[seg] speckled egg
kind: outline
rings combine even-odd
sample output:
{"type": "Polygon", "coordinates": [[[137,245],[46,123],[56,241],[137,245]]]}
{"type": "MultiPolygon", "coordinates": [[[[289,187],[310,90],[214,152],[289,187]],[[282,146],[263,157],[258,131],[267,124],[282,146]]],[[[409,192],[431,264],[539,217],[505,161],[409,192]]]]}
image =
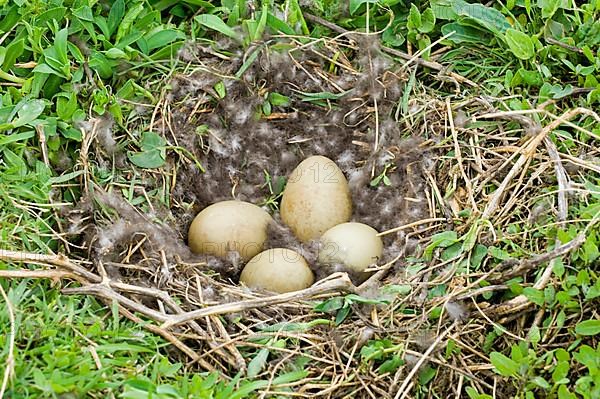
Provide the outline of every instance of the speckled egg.
{"type": "Polygon", "coordinates": [[[319,262],[326,264],[342,264],[353,272],[362,272],[369,266],[374,263],[381,257],[383,250],[383,243],[376,230],[366,224],[350,222],[337,225],[325,232],[320,239],[321,244],[321,248],[319,252],[319,262]]]}
{"type": "Polygon", "coordinates": [[[284,248],[274,248],[262,252],[255,256],[247,263],[242,272],[240,277],[240,281],[250,288],[257,288],[280,293],[291,292],[307,288],[313,284],[314,280],[314,276],[305,259],[298,253],[292,250],[284,248]]]}
{"type": "Polygon", "coordinates": [[[247,202],[231,200],[215,203],[202,210],[194,219],[189,229],[188,238],[188,243],[192,251],[199,254],[207,254],[224,258],[229,251],[237,251],[243,260],[247,261],[264,249],[264,245],[267,238],[267,228],[272,219],[266,211],[257,206],[247,202]]]}
{"type": "Polygon", "coordinates": [[[323,156],[311,156],[299,164],[290,175],[282,197],[280,214],[284,223],[291,228],[295,235],[303,242],[318,238],[326,231],[335,225],[349,221],[352,213],[352,207],[351,196],[348,183],[343,173],[333,161],[323,156]]]}

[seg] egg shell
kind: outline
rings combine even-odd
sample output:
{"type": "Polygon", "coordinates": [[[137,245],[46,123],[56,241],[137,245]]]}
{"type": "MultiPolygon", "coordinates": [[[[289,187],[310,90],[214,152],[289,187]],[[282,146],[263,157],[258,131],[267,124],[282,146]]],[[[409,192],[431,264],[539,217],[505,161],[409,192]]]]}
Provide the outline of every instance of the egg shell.
{"type": "Polygon", "coordinates": [[[330,228],[338,224],[349,221],[352,213],[352,207],[351,196],[348,183],[343,173],[331,159],[321,156],[311,156],[300,163],[290,175],[282,197],[280,212],[283,222],[292,229],[297,238],[304,242],[317,238],[330,228]]]}
{"type": "Polygon", "coordinates": [[[327,264],[342,264],[349,269],[355,272],[362,272],[369,266],[377,261],[381,257],[383,250],[383,243],[376,230],[366,224],[351,222],[337,225],[325,232],[320,239],[321,245],[318,258],[320,263],[327,264]]]}
{"type": "Polygon", "coordinates": [[[291,292],[307,288],[314,283],[314,276],[305,259],[298,253],[292,250],[284,248],[274,248],[262,252],[255,256],[247,263],[242,272],[240,277],[240,281],[250,288],[257,288],[280,293],[291,292]]]}
{"type": "Polygon", "coordinates": [[[188,238],[188,243],[192,251],[196,253],[225,257],[229,251],[237,251],[243,260],[247,261],[263,250],[267,236],[267,228],[272,219],[266,211],[255,205],[247,202],[231,200],[215,203],[202,210],[194,219],[189,229],[188,238]]]}

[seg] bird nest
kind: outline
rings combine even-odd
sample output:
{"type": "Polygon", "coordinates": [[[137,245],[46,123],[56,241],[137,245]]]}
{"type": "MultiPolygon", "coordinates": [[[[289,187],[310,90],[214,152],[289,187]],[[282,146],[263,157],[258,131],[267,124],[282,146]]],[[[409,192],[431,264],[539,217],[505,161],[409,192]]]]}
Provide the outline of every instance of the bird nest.
{"type": "MultiPolygon", "coordinates": [[[[532,279],[532,271],[580,246],[583,238],[559,246],[526,232],[512,232],[508,227],[515,223],[530,224],[553,213],[565,221],[567,200],[565,161],[578,173],[594,166],[575,156],[563,158],[547,135],[563,121],[589,111],[579,109],[557,118],[540,106],[535,117],[510,110],[505,99],[471,95],[472,83],[414,57],[404,63],[394,62],[372,37],[344,35],[335,40],[276,38],[244,50],[229,42],[189,44],[178,53],[179,66],[167,80],[154,82],[150,89],[161,93],[154,107],[139,103],[128,117],[123,132],[106,116],[91,120],[81,126],[84,136],[76,169],[82,171],[80,201],[60,214],[74,226],[63,234],[65,255],[36,255],[5,253],[4,258],[51,266],[52,270],[28,272],[32,275],[76,280],[79,284],[62,289],[65,294],[88,294],[118,305],[121,314],[169,340],[191,367],[220,373],[225,378],[237,374],[265,382],[257,388],[267,395],[292,395],[302,397],[401,397],[427,388],[433,394],[448,395],[468,383],[481,391],[508,394],[509,387],[498,387],[483,350],[485,332],[500,322],[508,332],[534,316],[525,297],[503,296],[508,278],[532,279]],[[385,249],[382,259],[364,282],[340,270],[315,265],[317,245],[299,243],[278,218],[278,204],[285,179],[300,161],[311,155],[324,155],[335,161],[348,178],[354,207],[353,220],[368,224],[382,233],[385,249]],[[269,231],[268,247],[289,247],[302,252],[316,270],[317,282],[306,290],[280,294],[253,291],[237,283],[242,264],[234,252],[224,259],[192,254],[186,244],[187,230],[194,216],[207,205],[226,199],[244,200],[268,208],[275,220],[269,231]],[[158,135],[164,141],[165,165],[152,169],[134,168],[130,161],[147,131],[158,135]],[[523,259],[502,259],[486,250],[508,237],[524,249],[523,259]],[[547,185],[558,185],[558,192],[545,195],[547,185]]],[[[541,289],[550,281],[547,268],[533,285],[541,289]]]]}

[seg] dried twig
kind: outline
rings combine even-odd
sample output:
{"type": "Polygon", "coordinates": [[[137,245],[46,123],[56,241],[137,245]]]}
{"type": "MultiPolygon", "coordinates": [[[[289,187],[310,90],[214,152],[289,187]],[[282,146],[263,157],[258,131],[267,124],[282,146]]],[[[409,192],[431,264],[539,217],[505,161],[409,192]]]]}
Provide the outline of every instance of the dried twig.
{"type": "MultiPolygon", "coordinates": [[[[394,399],[404,398],[408,393],[407,387],[420,368],[430,355],[446,337],[456,326],[458,324],[456,321],[443,332],[439,334],[433,343],[432,343],[413,367],[406,377],[404,377],[404,381],[396,393],[394,399]]],[[[398,377],[398,374],[395,376],[398,377]]]]}
{"type": "Polygon", "coordinates": [[[477,204],[474,199],[472,186],[471,181],[466,174],[465,169],[463,165],[463,159],[458,138],[458,134],[454,124],[454,121],[452,113],[452,109],[449,97],[446,100],[447,115],[454,144],[455,155],[461,175],[465,184],[471,205],[473,210],[477,211],[477,204]]]}
{"type": "Polygon", "coordinates": [[[65,256],[61,254],[55,255],[50,255],[38,254],[16,251],[0,250],[0,260],[16,262],[20,262],[41,265],[52,265],[66,269],[72,272],[76,275],[84,278],[92,282],[100,282],[101,278],[95,274],[75,264],[65,256]]]}
{"type": "Polygon", "coordinates": [[[139,303],[111,289],[109,283],[107,281],[97,284],[92,284],[80,287],[66,288],[61,291],[65,294],[71,294],[92,295],[110,301],[116,301],[127,309],[130,309],[140,313],[158,322],[166,322],[170,318],[166,314],[139,303]]]}
{"type": "MultiPolygon", "coordinates": [[[[550,262],[538,280],[532,288],[542,289],[546,286],[553,270],[553,260],[565,255],[570,252],[579,248],[585,241],[585,234],[580,234],[568,243],[558,247],[551,251],[527,261],[522,262],[517,268],[506,275],[503,275],[503,278],[521,274],[527,270],[530,270],[543,263],[550,262]]],[[[486,313],[490,316],[500,316],[517,312],[525,308],[531,304],[529,300],[523,295],[518,296],[501,304],[486,309],[486,313]]]]}
{"type": "Polygon", "coordinates": [[[246,310],[263,307],[288,302],[303,300],[319,295],[335,292],[354,292],[355,288],[346,273],[335,273],[328,278],[306,289],[272,296],[268,297],[217,305],[177,315],[171,315],[164,321],[163,328],[171,327],[182,323],[212,315],[216,315],[240,312],[246,310]]]}
{"type": "Polygon", "coordinates": [[[161,336],[171,343],[178,349],[200,365],[204,369],[208,371],[213,371],[216,369],[195,351],[176,338],[172,333],[153,324],[145,322],[134,314],[119,304],[119,311],[126,317],[135,323],[143,326],[148,330],[153,333],[161,336]]]}
{"type": "Polygon", "coordinates": [[[584,108],[576,108],[566,112],[558,119],[551,122],[546,126],[535,136],[530,139],[521,149],[521,155],[502,182],[501,185],[494,193],[483,212],[482,219],[490,219],[499,205],[502,197],[503,197],[508,186],[513,180],[516,175],[521,171],[523,167],[533,156],[538,146],[546,137],[550,133],[564,122],[569,120],[580,114],[591,116],[600,121],[600,117],[592,111],[584,108]]]}
{"type": "Polygon", "coordinates": [[[29,278],[50,279],[54,280],[67,279],[73,279],[75,280],[79,277],[73,273],[68,271],[58,270],[0,270],[0,278],[29,278]]]}
{"type": "Polygon", "coordinates": [[[498,278],[491,277],[491,281],[506,281],[516,276],[524,274],[536,268],[542,264],[564,256],[573,251],[577,250],[586,240],[585,234],[580,234],[572,240],[565,244],[559,245],[547,253],[535,256],[530,259],[523,260],[515,267],[507,272],[503,272],[498,278]]]}

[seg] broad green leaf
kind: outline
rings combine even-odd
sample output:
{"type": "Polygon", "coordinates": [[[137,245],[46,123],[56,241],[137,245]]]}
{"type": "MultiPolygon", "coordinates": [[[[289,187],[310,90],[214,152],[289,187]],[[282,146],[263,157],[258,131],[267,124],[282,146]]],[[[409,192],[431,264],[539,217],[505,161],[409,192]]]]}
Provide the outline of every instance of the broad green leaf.
{"type": "MultiPolygon", "coordinates": [[[[0,31],[5,32],[10,31],[22,18],[21,13],[22,11],[16,3],[10,7],[4,7],[3,17],[0,21],[0,31]]],[[[3,4],[6,5],[7,1],[5,0],[3,4]]]]}
{"type": "Polygon", "coordinates": [[[467,396],[468,394],[469,399],[493,399],[493,397],[489,395],[485,394],[481,394],[477,392],[477,390],[472,387],[467,387],[466,390],[467,396]]]}
{"type": "Polygon", "coordinates": [[[544,293],[543,291],[536,289],[532,287],[527,287],[523,289],[523,295],[532,302],[539,306],[541,306],[545,303],[544,293]]]}
{"type": "Polygon", "coordinates": [[[274,30],[277,31],[281,32],[288,35],[293,35],[296,33],[295,32],[287,23],[276,17],[270,13],[268,13],[266,22],[269,27],[274,30]]]}
{"type": "Polygon", "coordinates": [[[381,288],[382,293],[404,296],[409,294],[412,290],[412,286],[407,284],[403,285],[391,284],[393,285],[386,285],[381,288]]]}
{"type": "Polygon", "coordinates": [[[431,240],[432,242],[426,248],[424,252],[424,258],[430,260],[434,250],[439,247],[446,248],[459,241],[457,235],[455,231],[446,231],[441,233],[438,233],[432,236],[431,240]]]}
{"type": "Polygon", "coordinates": [[[547,390],[551,389],[551,386],[543,377],[539,376],[535,376],[531,381],[538,386],[542,388],[547,390]]]}
{"type": "Polygon", "coordinates": [[[19,39],[21,40],[16,40],[12,42],[7,46],[4,54],[4,58],[1,62],[2,64],[0,69],[6,71],[10,70],[13,66],[18,57],[22,55],[24,51],[24,39],[19,39]]]}
{"type": "MultiPolygon", "coordinates": [[[[38,15],[35,21],[35,26],[45,26],[47,22],[51,21],[55,21],[60,23],[63,19],[66,13],[67,9],[64,7],[55,7],[49,9],[38,15]]],[[[0,30],[4,30],[1,28],[0,26],[0,30]]]]}
{"type": "Polygon", "coordinates": [[[120,42],[126,35],[130,33],[131,26],[138,17],[140,13],[144,10],[144,4],[138,3],[137,5],[129,9],[127,13],[123,18],[118,27],[117,33],[115,38],[115,42],[120,42]]]}
{"type": "Polygon", "coordinates": [[[324,301],[318,304],[314,307],[314,310],[320,312],[329,312],[338,310],[344,306],[344,298],[342,297],[335,297],[324,301]]]}
{"type": "Polygon", "coordinates": [[[149,151],[156,150],[160,149],[165,146],[166,142],[161,136],[156,133],[152,132],[145,132],[142,137],[140,144],[141,149],[144,151],[149,151]]]}
{"type": "Polygon", "coordinates": [[[419,10],[416,5],[412,2],[408,17],[407,24],[407,28],[410,30],[415,30],[421,28],[422,24],[421,18],[421,14],[419,10]]]}
{"type": "MultiPolygon", "coordinates": [[[[171,385],[167,384],[158,385],[156,389],[157,397],[162,398],[178,398],[182,397],[180,393],[176,388],[171,385]]],[[[160,374],[164,375],[163,373],[160,374]]]]}
{"type": "Polygon", "coordinates": [[[70,127],[69,128],[61,130],[60,133],[61,133],[63,137],[79,142],[81,142],[82,138],[82,134],[80,130],[70,127]]]}
{"type": "Polygon", "coordinates": [[[170,29],[166,29],[157,32],[150,37],[145,40],[149,50],[152,50],[156,48],[165,46],[170,43],[178,39],[185,38],[185,35],[181,32],[176,30],[170,29]]]}
{"type": "Polygon", "coordinates": [[[145,132],[142,137],[140,144],[141,152],[134,153],[132,152],[128,152],[128,159],[135,165],[144,168],[157,168],[164,165],[166,157],[165,140],[159,135],[153,132],[145,132]]]}
{"type": "Polygon", "coordinates": [[[395,354],[392,358],[385,361],[379,366],[378,370],[377,370],[379,374],[391,373],[395,372],[398,368],[404,364],[405,364],[404,360],[399,356],[395,354]]]}
{"type": "Polygon", "coordinates": [[[438,247],[447,247],[457,242],[458,238],[455,231],[444,231],[446,232],[438,233],[432,236],[432,244],[434,244],[438,247]]]}
{"type": "Polygon", "coordinates": [[[116,0],[111,7],[108,17],[107,25],[108,24],[109,35],[112,36],[122,19],[125,14],[125,4],[124,0],[116,0]]]}
{"type": "Polygon", "coordinates": [[[533,42],[529,36],[525,33],[518,31],[514,29],[508,29],[505,34],[505,39],[510,49],[515,56],[521,59],[526,60],[533,58],[535,55],[535,51],[533,42]]]}
{"type": "Polygon", "coordinates": [[[561,4],[561,0],[538,0],[536,5],[542,9],[542,18],[546,19],[550,19],[556,12],[560,6],[561,4]]]}
{"type": "Polygon", "coordinates": [[[263,347],[255,356],[248,365],[247,370],[247,376],[250,380],[254,378],[261,372],[265,365],[268,358],[269,353],[269,349],[267,347],[263,347]]]}
{"type": "Polygon", "coordinates": [[[203,14],[195,17],[194,19],[199,23],[207,28],[218,31],[224,35],[236,40],[240,40],[239,34],[226,24],[222,19],[215,15],[209,14],[203,14]]]}
{"type": "MultiPolygon", "coordinates": [[[[560,385],[557,392],[558,394],[558,399],[579,399],[577,398],[579,397],[572,393],[566,385],[560,385]]],[[[568,378],[565,383],[564,381],[563,384],[565,384],[569,382],[568,378]]]]}
{"type": "Polygon", "coordinates": [[[437,372],[436,368],[434,368],[428,365],[425,365],[419,372],[418,376],[419,384],[422,386],[424,386],[430,382],[435,376],[437,372]]]}
{"type": "MultiPolygon", "coordinates": [[[[78,63],[82,64],[85,62],[85,58],[82,53],[80,49],[74,44],[70,42],[67,43],[68,50],[69,52],[72,56],[78,63]]],[[[74,73],[77,74],[77,72],[74,73]]]]}
{"type": "Polygon", "coordinates": [[[264,388],[269,385],[271,385],[271,383],[265,380],[252,381],[252,382],[245,380],[241,382],[239,388],[235,388],[233,393],[224,398],[231,399],[240,399],[250,397],[249,394],[257,390],[264,388]]]}
{"type": "Polygon", "coordinates": [[[112,77],[113,71],[113,63],[105,56],[101,53],[97,52],[93,52],[90,58],[89,62],[89,66],[99,74],[102,78],[107,79],[112,77]]]}
{"type": "Polygon", "coordinates": [[[555,383],[567,377],[570,369],[570,366],[568,361],[558,361],[553,372],[552,373],[552,379],[555,383]]]}
{"type": "Polygon", "coordinates": [[[242,21],[242,26],[247,34],[246,39],[243,43],[249,43],[253,41],[257,40],[257,38],[260,34],[259,29],[259,21],[258,21],[254,19],[248,19],[250,20],[246,20],[242,21]]]}
{"type": "Polygon", "coordinates": [[[483,260],[487,254],[487,247],[484,247],[486,246],[480,244],[476,244],[472,252],[470,262],[471,267],[475,268],[475,269],[479,268],[483,260]]]}
{"type": "Polygon", "coordinates": [[[544,29],[544,33],[545,37],[552,37],[558,40],[562,39],[565,35],[565,33],[566,29],[564,25],[558,22],[553,20],[550,20],[546,22],[544,29]]]}
{"type": "Polygon", "coordinates": [[[336,326],[339,326],[346,318],[349,314],[351,310],[351,308],[348,304],[339,310],[336,315],[335,322],[336,326]]]}
{"type": "MultiPolygon", "coordinates": [[[[594,63],[596,59],[595,58],[594,53],[591,48],[587,45],[586,45],[581,48],[582,52],[586,57],[590,63],[594,63]]],[[[595,87],[597,85],[597,81],[596,83],[595,87]]]]}
{"type": "Polygon", "coordinates": [[[56,110],[58,117],[66,121],[70,121],[73,115],[78,108],[77,99],[75,93],[62,93],[58,95],[56,102],[56,110]]]}
{"type": "Polygon", "coordinates": [[[548,92],[551,94],[551,98],[554,99],[560,99],[564,97],[570,96],[573,92],[573,88],[574,89],[572,85],[568,84],[563,87],[561,85],[557,84],[558,85],[550,85],[548,92]]]}
{"type": "Polygon", "coordinates": [[[540,341],[541,340],[541,336],[539,327],[535,326],[532,326],[527,335],[527,336],[529,340],[533,345],[537,345],[540,341]]]}
{"type": "Polygon", "coordinates": [[[382,39],[384,43],[390,46],[401,46],[405,42],[405,38],[400,31],[399,27],[395,27],[392,25],[384,31],[382,35],[382,39]]]}
{"type": "Polygon", "coordinates": [[[453,4],[456,1],[452,0],[430,0],[429,4],[434,14],[437,19],[448,20],[456,20],[458,17],[458,15],[454,9],[453,4]]]}
{"type": "Polygon", "coordinates": [[[458,0],[451,3],[455,13],[459,16],[468,17],[497,35],[503,34],[506,30],[511,28],[511,26],[507,21],[505,16],[499,11],[495,9],[479,3],[470,3],[462,0],[458,0]]]}
{"type": "Polygon", "coordinates": [[[454,22],[443,25],[441,28],[441,33],[445,36],[455,32],[446,39],[454,43],[461,43],[465,42],[472,43],[480,43],[484,44],[489,42],[490,36],[480,29],[454,22]]]}
{"type": "Polygon", "coordinates": [[[270,102],[269,101],[265,101],[262,105],[262,113],[266,116],[267,116],[271,115],[272,111],[272,106],[270,102]]]}
{"type": "Polygon", "coordinates": [[[388,304],[390,302],[386,300],[385,300],[366,298],[356,294],[348,294],[345,298],[347,302],[352,303],[358,303],[376,305],[388,304]]]}
{"type": "Polygon", "coordinates": [[[590,369],[591,370],[593,369],[598,370],[598,360],[600,357],[600,347],[597,351],[588,345],[582,345],[577,352],[573,353],[573,358],[590,369]]]}
{"type": "Polygon", "coordinates": [[[35,137],[35,132],[32,130],[28,131],[19,133],[14,133],[7,135],[0,134],[0,147],[2,147],[6,145],[14,142],[23,141],[27,140],[33,137],[35,137]]]}
{"type": "Polygon", "coordinates": [[[64,28],[56,33],[55,39],[54,46],[56,50],[56,55],[58,56],[58,60],[64,65],[68,65],[69,61],[68,59],[67,48],[68,28],[64,28]]]}
{"type": "Polygon", "coordinates": [[[226,97],[226,89],[225,85],[223,81],[219,81],[213,87],[219,98],[222,99],[226,97]]]}
{"type": "Polygon", "coordinates": [[[462,253],[463,251],[463,246],[462,244],[457,242],[443,250],[440,257],[443,261],[446,261],[456,257],[462,253]]]}
{"type": "Polygon", "coordinates": [[[88,6],[82,6],[72,11],[73,15],[80,19],[81,21],[94,22],[95,20],[94,15],[91,8],[88,6]]]}
{"type": "Polygon", "coordinates": [[[492,246],[491,245],[488,249],[488,254],[493,257],[500,260],[506,260],[511,259],[511,257],[509,253],[499,248],[492,246]]]}
{"type": "Polygon", "coordinates": [[[147,168],[149,169],[158,168],[164,165],[165,159],[160,156],[160,152],[156,151],[152,151],[148,152],[142,152],[134,153],[128,152],[128,159],[135,165],[142,168],[147,168]]]}
{"type": "Polygon", "coordinates": [[[378,175],[370,182],[370,186],[372,187],[376,187],[381,181],[383,179],[383,175],[378,175]]]}
{"type": "Polygon", "coordinates": [[[55,74],[64,78],[68,79],[70,72],[70,68],[67,60],[66,63],[60,60],[55,46],[51,46],[43,50],[45,64],[46,63],[55,71],[54,75],[55,74]]]}
{"type": "Polygon", "coordinates": [[[4,162],[9,168],[13,169],[14,173],[11,173],[21,177],[26,175],[28,170],[27,166],[22,158],[7,148],[2,151],[4,158],[4,162]]]}
{"type": "MultiPolygon", "coordinates": [[[[422,34],[420,34],[420,38],[416,40],[418,45],[419,50],[423,50],[430,46],[431,42],[431,40],[428,35],[422,34]]],[[[429,59],[429,54],[430,56],[431,49],[429,49],[423,53],[422,56],[425,59],[429,59]]]]}
{"type": "Polygon", "coordinates": [[[585,296],[585,300],[590,301],[599,297],[600,297],[600,279],[597,279],[595,284],[594,285],[590,287],[585,296]]]}
{"type": "Polygon", "coordinates": [[[500,375],[508,377],[516,375],[518,373],[519,367],[518,363],[504,355],[498,352],[492,352],[490,355],[490,360],[492,364],[496,370],[500,375]]]}
{"type": "Polygon", "coordinates": [[[173,59],[177,54],[181,48],[184,44],[184,40],[178,40],[168,45],[157,50],[151,54],[150,59],[155,61],[160,60],[166,60],[173,59]]]}
{"type": "Polygon", "coordinates": [[[28,101],[17,111],[17,118],[11,122],[14,127],[23,126],[35,120],[43,111],[45,107],[45,104],[43,100],[36,99],[28,101]]]}
{"type": "Polygon", "coordinates": [[[434,30],[436,19],[435,21],[435,16],[431,8],[428,8],[422,13],[421,18],[421,25],[418,29],[420,32],[425,33],[429,33],[434,30]]]}
{"type": "Polygon", "coordinates": [[[582,253],[582,257],[585,262],[590,263],[594,262],[600,255],[600,252],[595,242],[595,236],[590,234],[587,238],[580,251],[582,253]]]}
{"type": "Polygon", "coordinates": [[[349,5],[350,15],[354,15],[360,8],[363,4],[370,3],[378,3],[378,0],[350,0],[349,5]]]}
{"type": "Polygon", "coordinates": [[[285,106],[289,105],[290,100],[289,97],[283,95],[275,92],[273,92],[269,94],[269,102],[274,106],[285,106]]]}
{"type": "MultiPolygon", "coordinates": [[[[371,340],[365,345],[361,348],[360,353],[361,357],[363,361],[377,360],[381,360],[384,358],[385,354],[384,350],[392,348],[394,346],[391,340],[387,339],[379,339],[375,340],[371,340]]],[[[402,346],[397,349],[401,350],[402,346]]]]}
{"type": "Polygon", "coordinates": [[[524,68],[520,68],[514,76],[510,83],[510,87],[516,87],[524,84],[535,87],[540,87],[544,82],[542,75],[536,70],[528,70],[524,68]]]}
{"type": "Polygon", "coordinates": [[[123,50],[127,46],[137,41],[141,38],[143,37],[144,33],[136,30],[133,30],[135,31],[129,33],[122,38],[116,45],[115,47],[116,47],[123,50]]]}
{"type": "Polygon", "coordinates": [[[254,381],[250,382],[246,380],[238,385],[238,380],[235,379],[228,384],[229,392],[222,391],[217,394],[216,399],[240,399],[248,397],[250,393],[268,386],[274,386],[291,383],[305,378],[309,373],[303,370],[299,370],[283,374],[275,378],[271,381],[263,380],[254,381]]]}
{"type": "Polygon", "coordinates": [[[577,324],[575,328],[575,332],[580,335],[587,336],[591,336],[595,335],[600,334],[600,320],[586,320],[577,324]]]}
{"type": "Polygon", "coordinates": [[[118,48],[114,47],[113,47],[104,53],[107,58],[112,59],[126,59],[128,58],[126,53],[122,50],[118,48]]]}

